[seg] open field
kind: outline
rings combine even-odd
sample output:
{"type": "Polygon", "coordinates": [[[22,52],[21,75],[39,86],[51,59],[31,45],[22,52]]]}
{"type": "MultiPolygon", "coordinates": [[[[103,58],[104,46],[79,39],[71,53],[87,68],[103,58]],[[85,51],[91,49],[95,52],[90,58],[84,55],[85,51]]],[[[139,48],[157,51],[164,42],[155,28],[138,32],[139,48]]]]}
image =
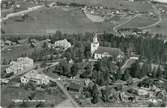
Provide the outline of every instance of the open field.
{"type": "Polygon", "coordinates": [[[163,15],[162,20],[158,25],[151,28],[150,27],[151,31],[151,32],[155,33],[159,33],[163,35],[167,35],[167,15],[165,16],[164,17],[163,15]]]}
{"type": "Polygon", "coordinates": [[[73,10],[67,11],[62,10],[64,9],[58,8],[50,8],[52,9],[47,9],[39,10],[29,13],[29,17],[24,21],[14,21],[17,20],[17,17],[13,18],[7,20],[5,25],[2,25],[2,27],[6,33],[53,33],[57,31],[57,30],[61,30],[63,32],[67,32],[71,33],[76,32],[74,33],[83,32],[94,32],[101,31],[99,32],[108,31],[112,31],[113,24],[105,22],[103,23],[94,23],[87,18],[82,12],[81,10],[77,8],[78,9],[74,8],[73,10]]]}
{"type": "Polygon", "coordinates": [[[147,11],[151,11],[152,9],[151,5],[147,3],[143,0],[141,0],[134,2],[130,2],[127,0],[55,0],[61,2],[70,3],[72,2],[77,3],[89,5],[101,5],[112,8],[121,9],[128,9],[130,10],[143,12],[147,11]]]}
{"type": "Polygon", "coordinates": [[[121,26],[121,28],[138,28],[153,24],[154,23],[159,20],[158,19],[157,17],[154,18],[150,16],[145,15],[141,15],[139,16],[138,16],[126,24],[121,26]]]}
{"type": "MultiPolygon", "coordinates": [[[[2,23],[2,29],[6,34],[15,33],[53,33],[59,30],[63,32],[70,33],[75,33],[82,32],[80,33],[87,32],[101,32],[105,31],[109,32],[113,32],[112,29],[115,26],[111,23],[107,22],[99,23],[95,23],[88,19],[84,14],[79,8],[73,8],[67,9],[59,7],[55,8],[45,8],[34,11],[29,13],[27,18],[23,21],[20,20],[21,16],[16,17],[8,19],[5,23],[2,23]]],[[[77,0],[56,0],[58,1],[67,3],[74,2],[89,5],[100,5],[107,6],[114,9],[126,9],[134,11],[145,12],[149,12],[153,11],[153,9],[149,3],[142,1],[133,2],[129,2],[126,0],[77,0]]]]}

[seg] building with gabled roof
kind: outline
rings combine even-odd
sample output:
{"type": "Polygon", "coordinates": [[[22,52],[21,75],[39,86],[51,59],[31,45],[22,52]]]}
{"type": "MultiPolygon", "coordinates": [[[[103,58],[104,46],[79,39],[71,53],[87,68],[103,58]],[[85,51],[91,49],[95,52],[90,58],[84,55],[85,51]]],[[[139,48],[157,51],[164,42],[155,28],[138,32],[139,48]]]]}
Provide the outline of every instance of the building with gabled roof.
{"type": "Polygon", "coordinates": [[[20,73],[27,69],[32,68],[34,63],[33,60],[33,59],[26,57],[21,57],[16,60],[18,61],[12,61],[11,60],[10,65],[7,69],[6,67],[6,73],[12,73],[13,72],[15,74],[20,73]]]}
{"type": "Polygon", "coordinates": [[[93,39],[93,42],[91,44],[91,53],[94,57],[94,59],[102,59],[104,57],[110,57],[117,58],[120,59],[118,58],[122,59],[124,57],[124,53],[120,50],[122,49],[116,48],[107,47],[99,46],[98,38],[97,40],[97,34],[96,34],[93,39]]]}
{"type": "Polygon", "coordinates": [[[21,83],[26,84],[30,81],[34,82],[35,84],[40,85],[45,84],[45,85],[49,83],[50,82],[47,76],[43,74],[39,74],[38,71],[34,70],[30,71],[32,72],[27,73],[20,78],[21,82],[21,83]]]}
{"type": "Polygon", "coordinates": [[[55,47],[64,48],[62,49],[66,50],[71,47],[71,43],[66,40],[68,39],[64,39],[62,40],[56,41],[53,46],[53,47],[57,48],[55,47]]]}

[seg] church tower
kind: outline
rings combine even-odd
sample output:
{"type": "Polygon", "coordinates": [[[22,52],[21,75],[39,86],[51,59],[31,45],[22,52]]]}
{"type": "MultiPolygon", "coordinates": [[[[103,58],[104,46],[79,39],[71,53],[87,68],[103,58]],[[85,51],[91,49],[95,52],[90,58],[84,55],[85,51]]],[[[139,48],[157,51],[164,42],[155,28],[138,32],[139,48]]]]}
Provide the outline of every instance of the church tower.
{"type": "Polygon", "coordinates": [[[99,45],[98,39],[97,38],[97,34],[95,34],[95,36],[93,38],[93,42],[91,44],[91,54],[93,55],[96,50],[98,49],[99,45]]]}

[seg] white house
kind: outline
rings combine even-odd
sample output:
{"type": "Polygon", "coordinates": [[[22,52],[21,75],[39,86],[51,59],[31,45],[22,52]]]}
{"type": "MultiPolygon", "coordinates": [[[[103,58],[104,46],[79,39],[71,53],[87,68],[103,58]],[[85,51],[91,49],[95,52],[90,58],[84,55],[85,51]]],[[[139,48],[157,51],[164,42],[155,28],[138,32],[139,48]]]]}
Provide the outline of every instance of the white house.
{"type": "Polygon", "coordinates": [[[99,46],[99,43],[97,38],[97,34],[96,34],[93,39],[93,42],[91,44],[91,53],[94,57],[94,59],[102,59],[104,57],[112,57],[118,59],[122,59],[124,57],[124,53],[120,50],[122,49],[117,48],[105,47],[99,46]]]}
{"type": "Polygon", "coordinates": [[[23,70],[25,70],[31,68],[32,68],[34,63],[33,64],[33,59],[26,57],[21,57],[16,60],[18,61],[12,61],[11,60],[10,65],[7,69],[6,67],[6,73],[12,73],[13,72],[15,74],[23,72],[23,70]]]}
{"type": "Polygon", "coordinates": [[[54,45],[52,46],[56,48],[56,47],[60,47],[64,49],[65,50],[71,47],[71,43],[66,40],[68,39],[66,39],[62,40],[56,41],[54,45]]]}
{"type": "Polygon", "coordinates": [[[26,74],[20,78],[21,82],[21,83],[26,84],[30,81],[34,82],[35,84],[40,85],[45,84],[46,86],[49,82],[49,80],[47,76],[43,74],[39,74],[36,70],[32,70],[32,71],[26,74]]]}

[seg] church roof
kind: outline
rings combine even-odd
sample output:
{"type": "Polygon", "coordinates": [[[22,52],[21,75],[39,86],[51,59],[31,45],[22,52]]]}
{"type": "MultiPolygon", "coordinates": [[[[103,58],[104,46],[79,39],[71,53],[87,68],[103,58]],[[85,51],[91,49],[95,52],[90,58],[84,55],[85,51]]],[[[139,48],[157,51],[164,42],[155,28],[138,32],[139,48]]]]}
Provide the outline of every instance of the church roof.
{"type": "Polygon", "coordinates": [[[124,55],[124,53],[120,50],[122,49],[117,48],[105,47],[99,46],[97,50],[94,52],[97,54],[108,54],[113,56],[114,57],[118,56],[119,55],[124,55]]]}

